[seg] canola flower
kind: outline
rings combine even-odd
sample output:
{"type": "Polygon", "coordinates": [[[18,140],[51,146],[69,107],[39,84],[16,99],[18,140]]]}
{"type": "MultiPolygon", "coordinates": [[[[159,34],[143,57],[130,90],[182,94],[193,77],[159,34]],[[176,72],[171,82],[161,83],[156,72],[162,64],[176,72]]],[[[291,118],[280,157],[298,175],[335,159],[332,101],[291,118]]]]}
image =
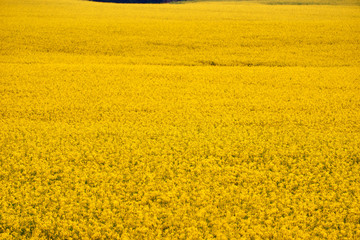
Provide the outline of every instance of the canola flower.
{"type": "Polygon", "coordinates": [[[359,7],[355,5],[315,5],[303,6],[232,2],[208,2],[156,5],[121,5],[69,0],[1,0],[0,9],[0,239],[360,239],[360,130],[359,7]]]}

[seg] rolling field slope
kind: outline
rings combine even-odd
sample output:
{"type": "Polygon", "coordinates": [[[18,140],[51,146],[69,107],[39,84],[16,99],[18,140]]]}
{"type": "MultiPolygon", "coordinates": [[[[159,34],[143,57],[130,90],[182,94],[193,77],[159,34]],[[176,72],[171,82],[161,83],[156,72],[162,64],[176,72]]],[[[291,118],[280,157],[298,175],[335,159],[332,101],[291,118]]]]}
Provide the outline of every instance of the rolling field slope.
{"type": "Polygon", "coordinates": [[[273,5],[252,2],[193,2],[178,4],[118,4],[71,0],[0,0],[0,239],[296,239],[360,239],[360,7],[356,5],[273,5]]]}

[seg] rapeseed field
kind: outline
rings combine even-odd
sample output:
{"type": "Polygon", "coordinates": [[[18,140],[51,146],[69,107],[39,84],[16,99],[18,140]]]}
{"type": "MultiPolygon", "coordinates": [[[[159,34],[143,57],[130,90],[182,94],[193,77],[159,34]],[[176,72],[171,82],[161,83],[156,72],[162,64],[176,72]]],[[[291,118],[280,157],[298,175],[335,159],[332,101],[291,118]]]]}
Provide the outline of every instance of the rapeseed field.
{"type": "Polygon", "coordinates": [[[178,4],[118,4],[73,0],[0,0],[0,239],[360,239],[360,7],[357,1],[324,6],[320,0],[314,4],[307,0],[305,5],[283,2],[189,2],[178,4]]]}

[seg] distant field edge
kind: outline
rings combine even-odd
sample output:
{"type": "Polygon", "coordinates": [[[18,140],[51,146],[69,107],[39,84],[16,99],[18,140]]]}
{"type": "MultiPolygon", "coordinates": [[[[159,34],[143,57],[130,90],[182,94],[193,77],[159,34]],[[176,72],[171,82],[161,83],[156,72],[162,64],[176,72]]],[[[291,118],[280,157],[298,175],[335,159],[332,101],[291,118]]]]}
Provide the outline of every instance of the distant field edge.
{"type": "Polygon", "coordinates": [[[257,3],[267,5],[341,5],[360,6],[360,0],[184,0],[180,2],[236,2],[253,3],[257,3]]]}

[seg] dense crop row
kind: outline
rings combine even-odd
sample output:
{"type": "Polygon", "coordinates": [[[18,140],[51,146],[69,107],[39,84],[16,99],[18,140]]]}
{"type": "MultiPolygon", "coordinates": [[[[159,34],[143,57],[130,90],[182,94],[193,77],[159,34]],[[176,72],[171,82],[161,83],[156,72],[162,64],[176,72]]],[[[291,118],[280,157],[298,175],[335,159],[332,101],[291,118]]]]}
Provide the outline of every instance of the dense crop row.
{"type": "Polygon", "coordinates": [[[331,6],[270,6],[236,3],[201,3],[165,5],[118,5],[68,0],[16,1],[0,2],[0,35],[2,43],[0,49],[0,239],[71,239],[360,239],[360,128],[359,11],[359,7],[331,6]]]}

